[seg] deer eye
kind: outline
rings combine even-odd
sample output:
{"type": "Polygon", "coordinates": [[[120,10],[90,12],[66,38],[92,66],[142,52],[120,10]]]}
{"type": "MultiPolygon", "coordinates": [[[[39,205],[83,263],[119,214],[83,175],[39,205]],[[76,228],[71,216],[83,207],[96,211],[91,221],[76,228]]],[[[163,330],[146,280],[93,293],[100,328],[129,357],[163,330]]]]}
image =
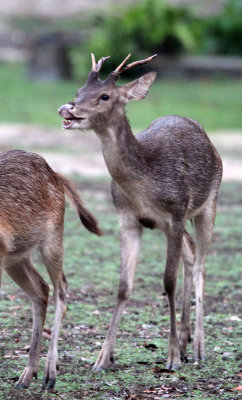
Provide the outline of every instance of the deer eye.
{"type": "Polygon", "coordinates": [[[101,97],[102,100],[106,101],[110,99],[110,96],[106,94],[103,94],[101,97]]]}

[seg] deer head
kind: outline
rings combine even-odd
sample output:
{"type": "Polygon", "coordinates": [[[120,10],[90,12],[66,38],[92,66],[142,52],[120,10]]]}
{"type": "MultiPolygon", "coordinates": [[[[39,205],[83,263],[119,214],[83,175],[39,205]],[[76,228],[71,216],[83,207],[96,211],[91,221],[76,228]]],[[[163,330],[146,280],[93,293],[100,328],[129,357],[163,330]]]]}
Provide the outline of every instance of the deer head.
{"type": "Polygon", "coordinates": [[[141,100],[145,98],[148,93],[150,87],[156,76],[156,72],[150,72],[127,84],[122,86],[117,86],[116,83],[122,72],[127,70],[135,66],[150,62],[157,55],[154,55],[146,59],[134,62],[130,64],[126,65],[127,60],[131,57],[130,53],[115,70],[111,72],[105,81],[100,80],[99,76],[99,72],[103,64],[109,57],[103,57],[96,63],[94,55],[92,53],[92,69],[88,76],[85,85],[78,90],[76,97],[73,102],[67,103],[59,108],[59,113],[64,119],[63,124],[63,128],[68,129],[77,129],[81,130],[90,129],[100,132],[105,126],[105,130],[111,124],[118,115],[124,115],[124,108],[127,103],[132,100],[141,100]]]}

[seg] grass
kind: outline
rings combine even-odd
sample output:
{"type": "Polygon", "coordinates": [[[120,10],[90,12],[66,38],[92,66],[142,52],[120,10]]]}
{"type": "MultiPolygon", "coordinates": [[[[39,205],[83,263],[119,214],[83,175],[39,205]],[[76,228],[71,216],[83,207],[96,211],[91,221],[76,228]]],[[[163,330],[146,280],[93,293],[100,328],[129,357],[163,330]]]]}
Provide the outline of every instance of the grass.
{"type": "MultiPolygon", "coordinates": [[[[1,300],[0,391],[2,398],[24,400],[37,399],[86,399],[113,400],[117,399],[134,400],[173,398],[204,400],[232,400],[239,399],[239,392],[233,389],[239,385],[240,361],[242,350],[240,346],[241,325],[238,319],[240,307],[242,254],[241,247],[242,213],[242,184],[223,184],[220,192],[218,212],[213,239],[207,258],[207,283],[205,301],[205,328],[208,359],[206,363],[199,366],[192,363],[192,345],[188,350],[189,363],[183,365],[181,371],[171,374],[162,370],[166,359],[169,320],[167,299],[162,284],[165,259],[165,242],[158,232],[145,231],[139,263],[135,279],[135,289],[120,325],[115,351],[115,363],[109,370],[98,375],[91,373],[91,367],[96,358],[105,334],[115,301],[119,272],[118,221],[109,196],[109,182],[96,180],[82,180],[76,177],[76,181],[82,193],[85,202],[98,218],[106,237],[100,238],[91,235],[82,228],[74,211],[67,206],[65,229],[65,270],[69,284],[68,308],[61,332],[59,344],[59,359],[60,369],[56,386],[56,392],[52,394],[42,393],[40,389],[44,363],[49,341],[43,337],[39,376],[39,381],[33,381],[29,390],[21,391],[14,390],[14,383],[25,365],[27,353],[23,348],[29,344],[31,329],[31,306],[25,295],[4,275],[1,300]],[[153,352],[146,347],[144,343],[153,344],[153,352]]],[[[181,315],[181,273],[178,281],[177,309],[178,323],[181,315]]],[[[46,326],[51,328],[53,317],[53,299],[51,300],[47,317],[46,326]]],[[[47,276],[37,255],[34,262],[47,280],[47,276]]],[[[192,298],[192,328],[194,328],[194,298],[192,298]]]]}
{"type": "MultiPolygon", "coordinates": [[[[242,127],[241,110],[241,100],[242,80],[223,80],[225,79],[191,81],[187,80],[169,80],[165,79],[156,81],[152,88],[148,97],[142,103],[132,102],[127,108],[131,124],[136,130],[144,129],[153,120],[162,115],[175,114],[184,115],[199,121],[207,131],[222,129],[238,129],[242,127]]],[[[57,114],[57,110],[60,105],[73,100],[77,89],[84,84],[84,80],[68,82],[48,83],[42,83],[32,82],[27,79],[27,72],[23,65],[15,64],[0,64],[0,77],[2,94],[0,102],[0,122],[14,122],[37,123],[60,127],[60,119],[57,114]]]]}

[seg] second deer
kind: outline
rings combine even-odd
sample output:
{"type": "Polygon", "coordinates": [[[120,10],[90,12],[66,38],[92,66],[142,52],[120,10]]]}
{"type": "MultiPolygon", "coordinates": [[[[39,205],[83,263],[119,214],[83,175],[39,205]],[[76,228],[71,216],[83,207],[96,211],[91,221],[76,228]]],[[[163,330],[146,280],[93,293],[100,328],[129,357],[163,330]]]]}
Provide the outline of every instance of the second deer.
{"type": "Polygon", "coordinates": [[[156,119],[146,130],[134,136],[131,130],[124,108],[129,101],[145,99],[156,75],[153,71],[123,86],[115,85],[122,72],[140,64],[150,62],[154,56],[126,65],[130,55],[102,82],[99,78],[99,72],[103,63],[108,57],[104,57],[97,62],[92,54],[92,69],[84,86],[78,90],[75,100],[60,107],[59,113],[64,119],[63,125],[64,129],[94,130],[100,140],[102,150],[107,167],[112,177],[112,196],[120,221],[121,274],[116,305],[103,346],[93,369],[100,370],[107,367],[112,359],[117,330],[123,311],[132,291],[135,270],[140,246],[140,241],[143,228],[158,229],[165,234],[167,241],[167,253],[164,277],[164,286],[168,296],[170,313],[170,327],[167,369],[178,369],[181,365],[181,356],[185,356],[187,344],[190,340],[190,298],[193,280],[196,298],[196,324],[194,338],[194,360],[205,360],[205,342],[203,324],[203,298],[205,279],[205,258],[212,234],[215,218],[217,197],[222,175],[222,165],[221,158],[201,126],[195,121],[184,117],[173,115],[156,119]],[[183,265],[183,303],[180,332],[178,337],[176,318],[176,289],[177,275],[180,259],[183,265]],[[194,220],[196,244],[185,229],[185,221],[194,220]]]}
{"type": "Polygon", "coordinates": [[[43,158],[36,154],[19,150],[11,150],[0,154],[0,273],[2,267],[8,274],[29,297],[32,303],[33,313],[33,326],[28,361],[26,366],[16,385],[19,388],[28,388],[33,377],[37,378],[42,333],[45,319],[48,301],[49,286],[33,266],[31,255],[35,249],[39,249],[54,288],[55,308],[54,324],[48,353],[45,365],[43,384],[43,389],[52,390],[55,384],[58,362],[58,354],[57,349],[59,333],[62,319],[65,313],[67,281],[63,271],[63,239],[65,204],[65,193],[75,207],[84,226],[93,233],[101,235],[95,218],[82,204],[80,196],[71,182],[61,175],[53,171],[43,158]]]}

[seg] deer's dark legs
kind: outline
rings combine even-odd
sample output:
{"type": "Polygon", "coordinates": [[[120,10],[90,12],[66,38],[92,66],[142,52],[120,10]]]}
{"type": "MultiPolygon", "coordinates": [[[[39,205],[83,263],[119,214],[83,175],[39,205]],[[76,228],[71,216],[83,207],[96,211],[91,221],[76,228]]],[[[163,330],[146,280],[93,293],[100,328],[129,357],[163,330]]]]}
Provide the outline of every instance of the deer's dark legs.
{"type": "Polygon", "coordinates": [[[44,245],[41,249],[42,256],[53,285],[54,289],[55,311],[53,330],[52,331],[50,344],[45,365],[42,389],[52,390],[55,384],[58,365],[58,339],[62,320],[66,310],[66,299],[67,281],[63,272],[63,259],[62,234],[55,237],[53,235],[53,240],[49,240],[48,244],[44,245]]]}
{"type": "Polygon", "coordinates": [[[93,368],[94,371],[99,371],[106,368],[112,359],[114,346],[118,327],[124,309],[132,292],[133,282],[140,246],[140,241],[142,228],[136,218],[131,215],[125,214],[120,216],[121,222],[120,238],[121,264],[121,272],[118,291],[117,301],[107,334],[100,353],[96,362],[93,368]]]}
{"type": "Polygon", "coordinates": [[[182,310],[180,330],[179,334],[180,352],[183,359],[186,355],[186,349],[187,343],[191,341],[190,322],[190,302],[192,287],[192,277],[193,267],[195,259],[195,244],[189,234],[185,231],[183,238],[181,256],[183,268],[183,280],[182,303],[182,310]]]}
{"type": "Polygon", "coordinates": [[[203,298],[206,272],[205,267],[205,258],[209,244],[211,240],[213,229],[216,211],[216,202],[214,199],[199,215],[195,217],[194,222],[196,234],[196,257],[193,272],[193,281],[195,289],[196,299],[196,324],[194,338],[194,357],[195,361],[205,360],[206,356],[205,351],[205,342],[203,326],[203,298]]]}
{"type": "Polygon", "coordinates": [[[179,369],[181,365],[180,357],[179,342],[177,333],[176,320],[176,300],[175,302],[176,290],[177,275],[181,253],[183,236],[184,230],[184,221],[174,221],[171,228],[167,234],[167,240],[168,244],[167,249],[167,256],[165,272],[164,277],[164,287],[166,292],[168,296],[170,313],[170,325],[169,344],[167,365],[167,369],[179,369]]]}
{"type": "Polygon", "coordinates": [[[32,302],[33,314],[33,325],[30,348],[28,361],[26,366],[16,385],[19,388],[28,388],[33,376],[37,379],[37,375],[39,363],[40,346],[45,318],[48,299],[48,295],[49,289],[48,285],[38,273],[35,269],[30,260],[31,259],[24,259],[20,261],[6,266],[6,271],[10,277],[14,280],[23,291],[28,294],[32,302]]]}

